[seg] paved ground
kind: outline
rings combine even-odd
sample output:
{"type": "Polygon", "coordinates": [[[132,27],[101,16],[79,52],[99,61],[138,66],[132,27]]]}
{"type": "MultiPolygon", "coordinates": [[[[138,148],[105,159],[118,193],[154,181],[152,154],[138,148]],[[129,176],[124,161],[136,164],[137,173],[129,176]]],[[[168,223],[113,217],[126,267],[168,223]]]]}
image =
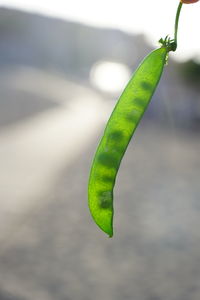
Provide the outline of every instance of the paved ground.
{"type": "Polygon", "coordinates": [[[76,159],[85,148],[93,135],[96,135],[96,131],[105,117],[103,100],[98,95],[90,90],[79,85],[71,82],[57,75],[51,75],[37,70],[26,68],[17,68],[12,70],[8,70],[2,75],[0,89],[1,94],[0,101],[0,108],[3,107],[4,111],[0,113],[3,115],[4,122],[0,128],[0,163],[1,167],[0,178],[0,190],[1,206],[0,217],[1,221],[0,242],[3,239],[5,232],[9,231],[15,218],[19,218],[23,212],[39,204],[41,196],[46,194],[54,183],[64,164],[66,166],[76,159]],[[10,121],[11,114],[13,118],[11,123],[10,121]],[[36,108],[31,110],[32,107],[36,108]]]}
{"type": "MultiPolygon", "coordinates": [[[[200,235],[199,231],[200,221],[200,206],[199,201],[200,187],[199,183],[200,171],[200,142],[199,135],[186,132],[178,132],[173,128],[165,129],[155,125],[143,122],[130,145],[122,164],[116,185],[115,194],[115,236],[111,239],[107,238],[96,226],[91,220],[87,206],[87,181],[90,163],[97,141],[99,126],[95,127],[93,132],[86,141],[82,140],[83,146],[79,145],[79,152],[74,158],[69,160],[66,153],[66,164],[62,157],[62,165],[56,171],[50,185],[40,195],[36,193],[31,199],[33,204],[22,210],[7,231],[1,228],[0,267],[0,299],[5,300],[13,299],[18,300],[99,300],[103,299],[110,300],[200,300],[200,235]]],[[[46,165],[41,167],[45,176],[46,165]]]]}

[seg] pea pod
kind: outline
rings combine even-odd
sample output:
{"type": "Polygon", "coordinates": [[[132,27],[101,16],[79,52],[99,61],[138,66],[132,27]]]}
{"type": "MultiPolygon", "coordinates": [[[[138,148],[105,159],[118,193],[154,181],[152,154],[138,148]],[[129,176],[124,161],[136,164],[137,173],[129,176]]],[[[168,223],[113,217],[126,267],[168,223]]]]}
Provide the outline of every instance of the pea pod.
{"type": "Polygon", "coordinates": [[[168,48],[164,46],[151,52],[143,61],[133,75],[118,101],[111,115],[106,127],[102,138],[96,151],[90,174],[88,191],[89,205],[90,211],[93,218],[97,225],[106,233],[111,237],[113,236],[113,191],[116,177],[120,164],[131,138],[151,99],[157,86],[164,68],[169,50],[168,48]]]}

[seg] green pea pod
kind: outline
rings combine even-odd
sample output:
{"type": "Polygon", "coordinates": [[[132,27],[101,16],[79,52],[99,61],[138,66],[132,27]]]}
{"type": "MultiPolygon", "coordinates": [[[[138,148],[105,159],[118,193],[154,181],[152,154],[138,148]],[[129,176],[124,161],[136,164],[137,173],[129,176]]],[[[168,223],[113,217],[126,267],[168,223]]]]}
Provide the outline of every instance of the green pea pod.
{"type": "Polygon", "coordinates": [[[90,212],[97,225],[106,233],[111,237],[113,236],[113,190],[117,173],[122,159],[132,136],[150,101],[157,86],[163,71],[164,66],[166,62],[168,51],[167,47],[162,47],[150,53],[143,61],[133,75],[118,101],[112,113],[105,129],[104,134],[97,149],[93,162],[90,174],[88,191],[90,212]]]}

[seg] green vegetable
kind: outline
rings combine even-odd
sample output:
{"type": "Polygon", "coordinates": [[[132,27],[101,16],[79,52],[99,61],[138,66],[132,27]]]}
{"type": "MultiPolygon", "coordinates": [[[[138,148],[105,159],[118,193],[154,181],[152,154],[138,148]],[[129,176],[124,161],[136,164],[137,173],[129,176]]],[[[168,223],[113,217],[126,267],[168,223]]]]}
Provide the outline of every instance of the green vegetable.
{"type": "Polygon", "coordinates": [[[117,173],[123,156],[134,132],[150,101],[160,79],[167,57],[169,49],[163,46],[149,54],[140,65],[133,75],[118,101],[114,110],[108,122],[103,136],[97,149],[92,166],[90,175],[88,192],[89,198],[89,208],[95,222],[101,229],[111,237],[113,234],[113,190],[117,173]]]}
{"type": "Polygon", "coordinates": [[[159,41],[162,45],[160,48],[150,53],[143,61],[135,72],[118,101],[112,114],[108,122],[103,136],[97,149],[93,162],[90,174],[88,192],[90,212],[97,225],[106,233],[111,237],[113,236],[113,191],[116,177],[121,161],[133,134],[149,103],[157,86],[163,71],[164,66],[167,60],[168,52],[177,50],[177,36],[179,19],[183,1],[179,3],[176,15],[175,22],[174,39],[170,39],[167,35],[164,40],[162,37],[159,41]]]}

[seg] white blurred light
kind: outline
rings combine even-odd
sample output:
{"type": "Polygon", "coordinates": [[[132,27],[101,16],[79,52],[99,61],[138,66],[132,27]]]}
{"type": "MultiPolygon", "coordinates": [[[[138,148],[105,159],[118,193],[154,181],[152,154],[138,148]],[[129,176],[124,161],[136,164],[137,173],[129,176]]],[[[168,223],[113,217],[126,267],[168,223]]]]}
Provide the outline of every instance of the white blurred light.
{"type": "Polygon", "coordinates": [[[120,63],[107,61],[100,61],[93,66],[90,75],[91,83],[98,88],[105,92],[112,93],[116,93],[122,90],[130,78],[131,74],[130,69],[125,65],[120,63]]]}

